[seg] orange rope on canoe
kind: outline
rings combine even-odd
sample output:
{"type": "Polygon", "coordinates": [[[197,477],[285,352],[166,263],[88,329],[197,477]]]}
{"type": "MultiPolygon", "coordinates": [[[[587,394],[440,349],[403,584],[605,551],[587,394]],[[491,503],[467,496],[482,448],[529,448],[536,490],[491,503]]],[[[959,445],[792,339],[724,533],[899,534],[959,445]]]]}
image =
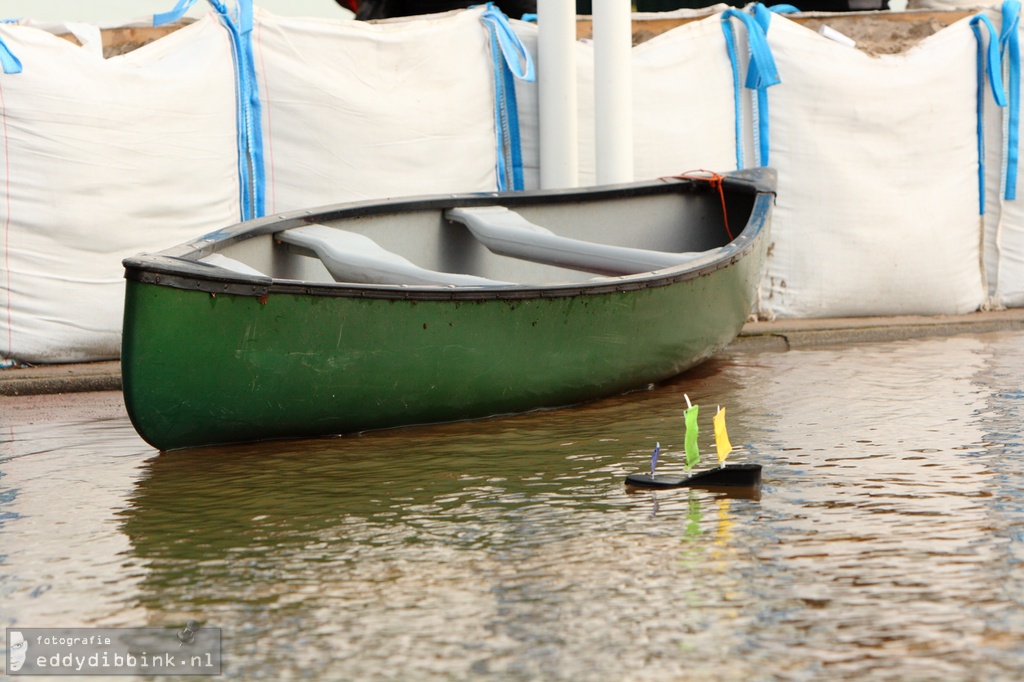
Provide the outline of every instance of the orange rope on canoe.
{"type": "Polygon", "coordinates": [[[727,214],[723,183],[724,176],[714,172],[701,169],[689,171],[673,177],[681,179],[700,180],[708,182],[712,189],[718,193],[720,199],[725,229],[730,242],[734,239],[730,229],[727,214]]]}

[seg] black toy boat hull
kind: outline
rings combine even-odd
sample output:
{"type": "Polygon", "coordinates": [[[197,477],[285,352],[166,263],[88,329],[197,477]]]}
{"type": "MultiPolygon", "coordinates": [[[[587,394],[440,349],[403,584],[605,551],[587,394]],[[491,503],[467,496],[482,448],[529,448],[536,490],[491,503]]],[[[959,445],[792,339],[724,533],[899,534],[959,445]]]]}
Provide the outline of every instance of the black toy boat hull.
{"type": "Polygon", "coordinates": [[[645,474],[632,474],[627,477],[626,484],[637,488],[660,489],[688,487],[754,487],[760,485],[762,466],[757,464],[736,464],[707,470],[688,476],[655,475],[645,474]]]}

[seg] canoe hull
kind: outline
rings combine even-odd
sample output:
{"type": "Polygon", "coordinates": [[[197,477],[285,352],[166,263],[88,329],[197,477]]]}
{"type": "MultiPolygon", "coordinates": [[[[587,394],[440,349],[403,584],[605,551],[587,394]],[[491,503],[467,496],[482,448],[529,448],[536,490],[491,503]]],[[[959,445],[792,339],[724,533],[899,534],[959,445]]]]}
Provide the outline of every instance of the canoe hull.
{"type": "Polygon", "coordinates": [[[569,405],[630,390],[672,377],[709,357],[732,340],[746,321],[762,271],[768,239],[764,228],[730,266],[634,286],[563,288],[541,296],[504,296],[499,292],[477,300],[377,298],[270,286],[265,291],[241,292],[230,286],[222,292],[164,285],[159,276],[127,278],[122,363],[124,399],[134,426],[146,441],[162,450],[256,440],[320,436],[407,425],[459,420],[569,405]]]}

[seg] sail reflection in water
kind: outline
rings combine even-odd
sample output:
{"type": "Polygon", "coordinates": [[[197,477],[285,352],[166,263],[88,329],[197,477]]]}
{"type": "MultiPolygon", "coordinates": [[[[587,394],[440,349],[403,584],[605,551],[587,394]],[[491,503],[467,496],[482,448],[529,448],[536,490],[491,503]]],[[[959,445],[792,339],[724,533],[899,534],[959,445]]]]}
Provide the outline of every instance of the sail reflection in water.
{"type": "MultiPolygon", "coordinates": [[[[730,352],[663,387],[568,410],[343,438],[156,454],[142,446],[122,416],[112,421],[11,426],[0,459],[0,539],[4,552],[0,610],[9,625],[107,624],[165,626],[194,619],[223,629],[227,676],[237,679],[482,680],[1013,679],[1024,666],[1024,545],[1024,439],[1024,359],[1019,332],[772,353],[730,352]],[[763,487],[748,499],[700,489],[628,492],[624,476],[649,468],[655,443],[660,442],[659,472],[683,472],[683,392],[707,406],[728,405],[732,462],[763,464],[763,487]],[[75,528],[53,499],[57,479],[62,503],[84,510],[75,528]],[[94,591],[91,598],[68,599],[75,589],[94,591]]],[[[699,446],[710,452],[714,435],[706,428],[699,446]]]]}

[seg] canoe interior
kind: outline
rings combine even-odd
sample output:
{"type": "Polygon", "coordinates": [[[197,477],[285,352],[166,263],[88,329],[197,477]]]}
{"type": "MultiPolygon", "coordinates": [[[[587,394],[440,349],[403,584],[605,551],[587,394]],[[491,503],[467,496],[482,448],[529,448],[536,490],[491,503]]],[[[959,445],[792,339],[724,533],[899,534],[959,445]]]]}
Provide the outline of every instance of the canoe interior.
{"type": "MultiPolygon", "coordinates": [[[[656,192],[597,194],[568,203],[551,201],[549,197],[503,197],[499,200],[476,197],[483,202],[505,205],[530,222],[553,231],[560,236],[596,243],[668,252],[701,252],[728,244],[730,240],[723,221],[722,198],[705,183],[668,185],[656,192]]],[[[310,211],[306,216],[291,214],[280,221],[280,229],[308,224],[322,224],[367,236],[383,248],[429,270],[465,274],[529,286],[593,282],[596,274],[497,255],[475,239],[464,225],[445,219],[444,208],[467,203],[435,201],[399,203],[382,213],[370,214],[348,209],[310,211]]],[[[320,283],[336,282],[318,259],[309,257],[309,253],[280,242],[271,222],[237,237],[220,234],[210,243],[198,242],[179,256],[194,260],[215,252],[243,263],[273,279],[320,283]]],[[[741,231],[751,215],[756,194],[751,192],[726,192],[726,212],[734,236],[741,231]]]]}

